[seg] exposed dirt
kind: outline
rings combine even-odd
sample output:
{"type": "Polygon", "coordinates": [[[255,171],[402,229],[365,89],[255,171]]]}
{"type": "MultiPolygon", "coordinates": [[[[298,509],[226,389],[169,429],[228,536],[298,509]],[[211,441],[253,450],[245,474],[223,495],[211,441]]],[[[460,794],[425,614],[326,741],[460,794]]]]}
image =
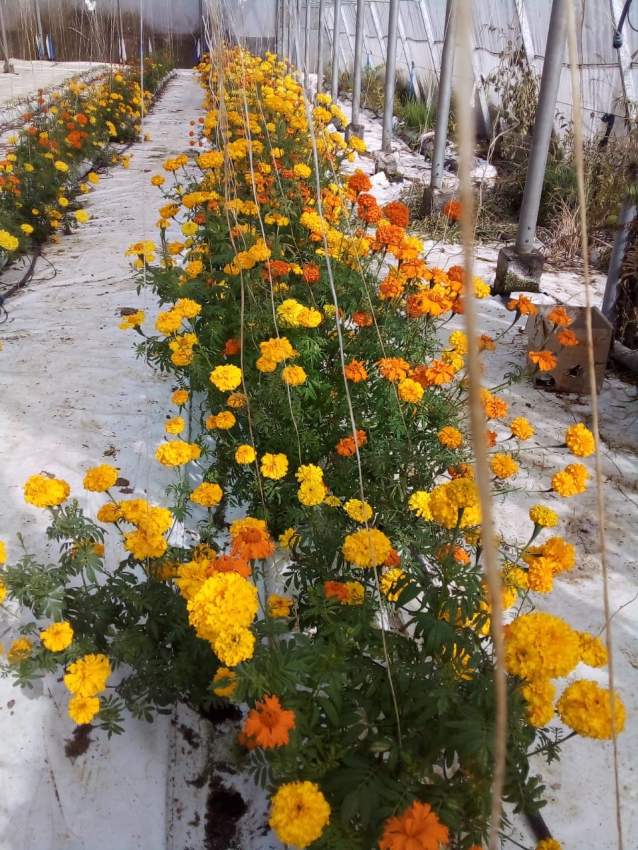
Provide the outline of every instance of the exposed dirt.
{"type": "Polygon", "coordinates": [[[227,788],[217,777],[213,777],[210,782],[205,815],[205,839],[204,850],[229,850],[232,840],[236,836],[238,822],[247,810],[247,806],[242,797],[237,791],[227,788]]]}
{"type": "Polygon", "coordinates": [[[93,727],[91,724],[84,724],[76,727],[71,737],[65,741],[65,754],[70,760],[74,761],[78,756],[82,755],[88,750],[92,741],[90,734],[93,727]]]}

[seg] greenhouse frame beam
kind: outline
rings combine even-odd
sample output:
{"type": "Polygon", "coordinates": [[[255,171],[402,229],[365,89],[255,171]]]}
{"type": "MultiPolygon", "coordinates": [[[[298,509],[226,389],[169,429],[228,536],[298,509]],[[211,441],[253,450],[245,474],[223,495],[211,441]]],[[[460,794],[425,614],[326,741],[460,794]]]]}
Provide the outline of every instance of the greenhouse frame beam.
{"type": "Polygon", "coordinates": [[[365,0],[357,0],[356,9],[356,23],[353,68],[352,103],[350,129],[356,136],[361,136],[363,132],[363,125],[360,124],[360,109],[362,74],[362,61],[363,39],[365,20],[365,0]]]}
{"type": "Polygon", "coordinates": [[[8,43],[4,14],[4,8],[2,0],[0,0],[0,34],[2,41],[2,48],[4,59],[3,69],[4,73],[14,73],[14,68],[10,61],[10,57],[8,43]]]}
{"type": "Polygon", "coordinates": [[[433,72],[438,83],[440,78],[439,69],[439,65],[434,52],[434,30],[431,17],[427,6],[425,0],[419,0],[418,4],[421,14],[422,20],[426,34],[426,39],[431,59],[433,72]]]}
{"type": "Polygon", "coordinates": [[[376,37],[378,41],[380,55],[383,56],[385,52],[385,44],[381,29],[380,23],[374,2],[372,2],[369,8],[370,10],[376,37]]]}
{"type": "Polygon", "coordinates": [[[394,97],[396,77],[396,55],[399,8],[400,0],[390,0],[388,27],[388,35],[384,92],[383,130],[382,135],[382,152],[391,152],[392,142],[392,130],[394,106],[394,97]]]}
{"type": "Polygon", "coordinates": [[[513,291],[538,291],[543,267],[543,256],[535,247],[536,229],[550,142],[553,129],[556,104],[562,70],[567,28],[567,3],[572,0],[553,0],[537,108],[529,157],[527,174],[520,213],[516,242],[512,248],[506,247],[499,252],[494,288],[494,292],[503,294],[513,291]]]}
{"type": "MultiPolygon", "coordinates": [[[[414,69],[415,64],[408,51],[406,34],[401,14],[400,6],[399,5],[398,22],[398,31],[401,42],[407,69],[410,74],[410,68],[414,69]]],[[[420,82],[414,72],[414,77],[413,82],[415,90],[420,98],[424,97],[420,82]]]]}
{"type": "Polygon", "coordinates": [[[435,208],[438,197],[441,193],[444,169],[452,91],[455,48],[456,14],[456,0],[447,0],[446,6],[445,31],[438,91],[436,120],[431,169],[430,185],[425,191],[423,199],[423,210],[425,214],[431,213],[435,208]]]}
{"type": "Polygon", "coordinates": [[[324,0],[319,0],[317,44],[317,64],[316,68],[317,74],[317,93],[321,93],[323,90],[323,48],[324,24],[323,20],[324,4],[324,0]]]}
{"type": "Polygon", "coordinates": [[[303,60],[304,82],[304,87],[307,93],[309,88],[309,36],[310,14],[310,0],[305,0],[304,31],[304,49],[303,60]]]}
{"type": "Polygon", "coordinates": [[[333,13],[332,61],[332,70],[331,93],[332,100],[336,102],[338,98],[339,86],[338,87],[339,77],[339,53],[340,31],[341,9],[341,0],[334,0],[333,13]]]}

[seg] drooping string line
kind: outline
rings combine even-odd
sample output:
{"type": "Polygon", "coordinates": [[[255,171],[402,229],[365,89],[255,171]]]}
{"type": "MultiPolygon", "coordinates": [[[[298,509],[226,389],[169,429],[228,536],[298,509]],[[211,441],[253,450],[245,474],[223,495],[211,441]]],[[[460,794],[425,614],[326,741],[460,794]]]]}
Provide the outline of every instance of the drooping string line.
{"type": "Polygon", "coordinates": [[[481,366],[479,356],[477,319],[473,281],[474,200],[471,174],[474,156],[475,122],[472,105],[473,93],[473,75],[471,66],[473,21],[471,0],[457,0],[457,107],[460,193],[462,209],[461,223],[464,257],[464,317],[468,346],[467,361],[468,365],[470,428],[476,467],[476,477],[481,513],[481,539],[491,612],[490,627],[494,650],[494,685],[496,712],[494,734],[494,759],[491,812],[488,844],[489,850],[499,850],[502,810],[502,800],[506,767],[507,727],[507,684],[504,660],[504,640],[502,624],[502,599],[497,550],[495,545],[492,498],[485,417],[481,401],[481,366]]]}
{"type": "Polygon", "coordinates": [[[580,235],[586,307],[585,312],[588,381],[591,400],[592,431],[595,443],[595,456],[596,505],[598,540],[602,571],[604,617],[605,621],[605,639],[608,658],[608,684],[610,695],[609,701],[611,720],[616,829],[618,850],[624,848],[620,788],[619,750],[617,735],[613,641],[609,592],[609,574],[607,554],[605,505],[602,462],[600,447],[598,394],[597,390],[592,319],[592,303],[588,240],[583,143],[581,91],[576,32],[576,21],[573,3],[569,0],[567,4],[568,41],[573,111],[572,115],[580,226],[580,235]]]}

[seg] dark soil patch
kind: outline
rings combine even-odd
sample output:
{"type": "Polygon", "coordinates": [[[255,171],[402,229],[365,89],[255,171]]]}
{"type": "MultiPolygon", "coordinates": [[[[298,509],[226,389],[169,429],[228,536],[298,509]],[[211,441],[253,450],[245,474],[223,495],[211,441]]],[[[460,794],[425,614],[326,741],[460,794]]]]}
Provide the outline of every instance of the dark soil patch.
{"type": "Polygon", "coordinates": [[[210,784],[206,807],[205,824],[205,837],[204,850],[227,850],[237,831],[237,823],[247,810],[247,806],[242,797],[237,791],[227,788],[216,778],[212,778],[210,784]]]}
{"type": "Polygon", "coordinates": [[[73,761],[79,756],[85,753],[88,749],[92,741],[90,734],[93,727],[91,724],[84,724],[76,727],[71,737],[65,741],[65,755],[73,761]]]}
{"type": "Polygon", "coordinates": [[[193,729],[185,724],[181,724],[179,727],[179,730],[186,742],[190,745],[192,749],[198,749],[200,745],[200,737],[198,733],[193,729]]]}
{"type": "Polygon", "coordinates": [[[237,721],[241,720],[242,715],[240,709],[235,705],[231,703],[226,704],[210,705],[205,708],[200,708],[199,712],[202,717],[210,722],[215,726],[220,724],[228,720],[237,721]]]}

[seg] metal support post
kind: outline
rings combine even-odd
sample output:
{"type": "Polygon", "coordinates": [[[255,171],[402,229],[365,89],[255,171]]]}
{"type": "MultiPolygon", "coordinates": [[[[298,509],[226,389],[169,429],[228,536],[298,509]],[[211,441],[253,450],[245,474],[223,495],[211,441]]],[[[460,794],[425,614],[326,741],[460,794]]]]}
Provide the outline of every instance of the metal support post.
{"type": "Polygon", "coordinates": [[[324,23],[323,19],[324,7],[324,0],[319,0],[318,19],[317,53],[317,92],[319,93],[323,91],[323,45],[324,23]]]}
{"type": "Polygon", "coordinates": [[[520,213],[517,237],[514,247],[503,248],[499,254],[494,288],[494,292],[502,294],[519,290],[538,291],[543,265],[543,257],[534,247],[537,221],[544,181],[544,176],[554,122],[555,109],[562,69],[567,25],[567,0],[553,0],[535,122],[529,157],[527,174],[520,213]]]}
{"type": "Polygon", "coordinates": [[[4,73],[14,73],[14,68],[10,61],[8,42],[5,23],[3,2],[0,1],[0,33],[2,41],[2,49],[4,61],[4,73]]]}
{"type": "Polygon", "coordinates": [[[339,84],[339,52],[340,29],[341,7],[341,0],[334,0],[333,42],[332,47],[332,69],[331,92],[332,99],[336,102],[338,98],[339,84]]]}
{"type": "Polygon", "coordinates": [[[309,90],[309,36],[310,14],[310,0],[305,0],[305,15],[304,38],[304,52],[303,59],[304,81],[304,87],[307,94],[309,90]]]}
{"type": "Polygon", "coordinates": [[[609,263],[605,290],[601,310],[614,327],[617,316],[618,285],[626,251],[628,238],[632,224],[636,217],[637,210],[635,201],[627,197],[622,206],[618,222],[618,227],[609,263]]]}
{"type": "Polygon", "coordinates": [[[360,115],[361,86],[362,80],[362,54],[363,46],[365,6],[365,0],[357,0],[356,11],[356,23],[354,53],[353,76],[352,103],[352,107],[350,129],[355,135],[361,136],[363,131],[363,126],[359,123],[360,115]]]}
{"type": "Polygon", "coordinates": [[[398,24],[400,0],[390,0],[389,11],[387,48],[384,93],[383,127],[382,138],[382,150],[387,153],[391,152],[392,138],[392,128],[394,109],[394,98],[396,78],[396,57],[398,24]]]}
{"type": "Polygon", "coordinates": [[[447,0],[445,24],[445,32],[438,89],[436,120],[434,143],[432,157],[430,186],[425,190],[423,202],[425,215],[431,213],[436,207],[436,198],[441,193],[444,168],[452,90],[455,44],[456,16],[456,0],[447,0]]]}

